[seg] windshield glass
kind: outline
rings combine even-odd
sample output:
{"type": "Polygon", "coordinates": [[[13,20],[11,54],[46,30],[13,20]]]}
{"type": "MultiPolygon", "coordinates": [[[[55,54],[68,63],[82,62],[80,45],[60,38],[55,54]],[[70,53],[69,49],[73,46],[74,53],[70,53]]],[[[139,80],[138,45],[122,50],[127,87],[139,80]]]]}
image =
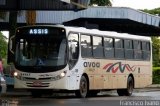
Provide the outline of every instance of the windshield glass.
{"type": "Polygon", "coordinates": [[[33,37],[21,37],[17,39],[16,48],[16,55],[15,59],[16,61],[16,65],[21,66],[41,66],[45,67],[52,66],[61,66],[66,64],[66,39],[65,37],[51,36],[35,36],[33,37]]]}

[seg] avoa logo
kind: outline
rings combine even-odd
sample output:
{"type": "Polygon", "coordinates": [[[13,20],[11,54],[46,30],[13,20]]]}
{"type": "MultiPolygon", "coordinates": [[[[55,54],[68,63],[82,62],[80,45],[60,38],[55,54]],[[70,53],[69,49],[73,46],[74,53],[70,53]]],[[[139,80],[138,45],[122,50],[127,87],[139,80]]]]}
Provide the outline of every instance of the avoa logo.
{"type": "Polygon", "coordinates": [[[100,63],[98,62],[84,62],[83,65],[85,67],[95,67],[99,68],[100,67],[100,63]]]}

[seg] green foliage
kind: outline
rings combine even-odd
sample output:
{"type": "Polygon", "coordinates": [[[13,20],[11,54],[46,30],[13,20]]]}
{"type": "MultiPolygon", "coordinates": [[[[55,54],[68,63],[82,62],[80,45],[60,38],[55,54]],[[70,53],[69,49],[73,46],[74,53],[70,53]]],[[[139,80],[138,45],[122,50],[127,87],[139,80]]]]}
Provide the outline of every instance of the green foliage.
{"type": "Polygon", "coordinates": [[[0,55],[2,58],[6,58],[7,54],[7,42],[5,38],[0,31],[0,55]]]}
{"type": "Polygon", "coordinates": [[[90,2],[91,6],[93,4],[97,4],[99,6],[112,6],[111,0],[91,0],[90,2]]]}
{"type": "Polygon", "coordinates": [[[147,9],[141,10],[143,11],[150,14],[156,15],[160,15],[160,8],[156,8],[156,9],[149,10],[147,9]]]}
{"type": "Polygon", "coordinates": [[[153,84],[160,84],[160,67],[153,67],[153,84]]]}
{"type": "Polygon", "coordinates": [[[153,60],[153,66],[156,67],[160,66],[160,39],[157,37],[152,37],[152,43],[153,41],[152,46],[153,60]]]}
{"type": "MultiPolygon", "coordinates": [[[[153,66],[156,67],[160,66],[160,39],[157,37],[152,37],[152,39],[153,45],[152,43],[153,49],[152,47],[153,55],[153,66]]],[[[160,17],[160,8],[156,8],[151,10],[144,9],[146,10],[141,10],[141,11],[151,14],[155,15],[159,15],[160,17]]]]}
{"type": "Polygon", "coordinates": [[[160,70],[160,67],[153,67],[153,71],[160,70]]]}

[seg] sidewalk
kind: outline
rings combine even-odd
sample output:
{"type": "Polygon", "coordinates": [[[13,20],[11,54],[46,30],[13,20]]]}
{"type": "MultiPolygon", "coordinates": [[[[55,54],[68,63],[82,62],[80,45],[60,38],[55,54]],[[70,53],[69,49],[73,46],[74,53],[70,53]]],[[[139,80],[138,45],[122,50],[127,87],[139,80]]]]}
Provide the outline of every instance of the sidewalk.
{"type": "Polygon", "coordinates": [[[151,85],[150,85],[146,87],[142,88],[134,89],[134,92],[147,92],[160,91],[160,84],[153,84],[151,85]]]}
{"type": "Polygon", "coordinates": [[[146,87],[147,88],[159,88],[160,90],[160,84],[153,84],[146,87]]]}

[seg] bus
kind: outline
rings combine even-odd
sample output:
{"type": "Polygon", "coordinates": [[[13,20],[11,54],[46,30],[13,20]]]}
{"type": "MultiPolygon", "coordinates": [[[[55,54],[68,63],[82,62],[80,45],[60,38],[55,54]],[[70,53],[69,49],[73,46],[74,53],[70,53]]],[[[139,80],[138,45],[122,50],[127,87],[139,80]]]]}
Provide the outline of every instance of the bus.
{"type": "Polygon", "coordinates": [[[84,98],[88,96],[96,96],[100,91],[111,90],[117,90],[118,96],[131,96],[134,88],[142,88],[152,84],[152,53],[151,38],[143,36],[124,33],[120,33],[112,31],[102,31],[94,29],[88,29],[81,27],[72,27],[60,25],[35,25],[33,26],[26,26],[20,27],[16,29],[15,36],[11,37],[10,41],[14,39],[13,48],[9,48],[14,54],[14,64],[15,68],[14,77],[14,87],[17,89],[25,89],[30,91],[33,96],[40,96],[43,94],[47,93],[51,94],[55,91],[60,92],[68,91],[74,92],[76,96],[84,98]]]}

